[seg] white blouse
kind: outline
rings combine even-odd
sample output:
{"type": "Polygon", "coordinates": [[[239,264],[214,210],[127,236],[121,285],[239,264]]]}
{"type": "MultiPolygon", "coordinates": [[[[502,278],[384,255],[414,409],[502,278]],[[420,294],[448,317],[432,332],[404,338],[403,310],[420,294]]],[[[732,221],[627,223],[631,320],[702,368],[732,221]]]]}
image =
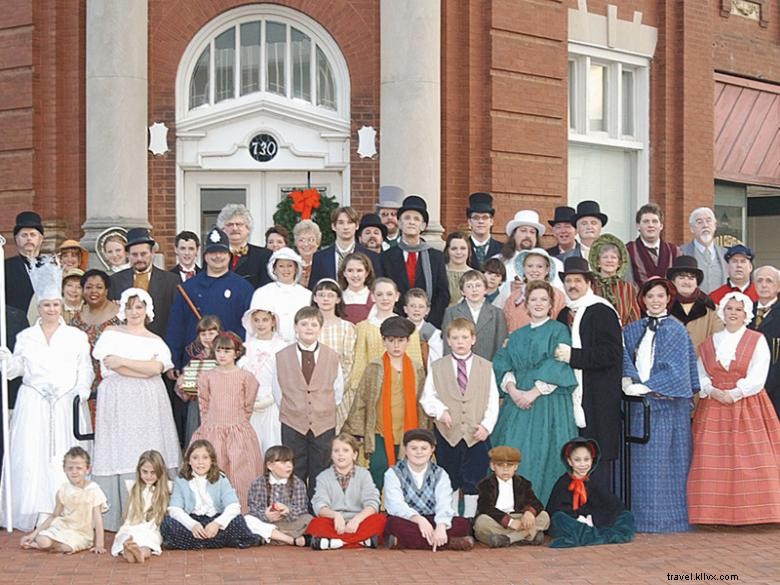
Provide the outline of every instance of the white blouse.
{"type": "MultiPolygon", "coordinates": [[[[758,340],[751,358],[745,377],[738,380],[734,388],[729,390],[731,395],[737,400],[757,394],[764,388],[770,365],[770,352],[765,337],[761,336],[758,340]]],[[[713,343],[720,358],[728,354],[735,355],[735,350],[745,331],[744,327],[733,333],[723,330],[713,335],[713,343]]],[[[699,393],[700,397],[708,397],[713,389],[712,382],[699,358],[697,365],[701,389],[699,393]]]]}
{"type": "Polygon", "coordinates": [[[133,360],[153,360],[161,363],[164,371],[172,369],[173,365],[170,350],[163,340],[157,336],[149,337],[132,334],[118,329],[106,329],[98,338],[92,353],[93,357],[100,361],[101,373],[103,378],[112,375],[117,375],[116,371],[106,368],[103,362],[104,358],[110,355],[114,355],[133,360]]]}

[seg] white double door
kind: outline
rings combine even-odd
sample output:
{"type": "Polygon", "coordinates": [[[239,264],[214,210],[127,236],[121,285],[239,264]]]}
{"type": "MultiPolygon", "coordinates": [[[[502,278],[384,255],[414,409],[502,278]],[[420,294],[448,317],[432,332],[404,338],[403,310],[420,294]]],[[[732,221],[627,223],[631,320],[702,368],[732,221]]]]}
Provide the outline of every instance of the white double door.
{"type": "Polygon", "coordinates": [[[288,196],[291,191],[309,187],[317,188],[322,195],[334,196],[340,204],[348,204],[348,198],[345,194],[344,178],[342,172],[319,171],[201,171],[186,171],[184,175],[184,189],[183,208],[179,214],[179,228],[194,231],[203,236],[215,222],[220,210],[228,203],[238,203],[246,205],[253,216],[254,226],[249,242],[259,245],[264,245],[263,235],[266,229],[274,224],[273,216],[281,199],[288,196]]]}

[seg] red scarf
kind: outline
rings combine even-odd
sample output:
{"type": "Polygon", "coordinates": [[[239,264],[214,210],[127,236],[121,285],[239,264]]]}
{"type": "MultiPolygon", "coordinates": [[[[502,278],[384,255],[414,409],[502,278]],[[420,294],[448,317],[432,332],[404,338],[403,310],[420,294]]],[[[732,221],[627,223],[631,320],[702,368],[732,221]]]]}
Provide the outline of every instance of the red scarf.
{"type": "Polygon", "coordinates": [[[587,503],[587,491],[584,482],[588,480],[588,477],[580,478],[572,476],[568,487],[568,491],[572,492],[572,508],[575,512],[582,506],[587,503]]]}
{"type": "MultiPolygon", "coordinates": [[[[389,467],[396,463],[393,435],[393,425],[391,401],[392,383],[392,367],[389,355],[385,351],[382,358],[384,374],[381,395],[382,422],[384,446],[389,467]]],[[[404,418],[403,431],[418,428],[416,385],[414,365],[408,355],[404,354],[402,358],[402,385],[404,401],[404,418]]]]}

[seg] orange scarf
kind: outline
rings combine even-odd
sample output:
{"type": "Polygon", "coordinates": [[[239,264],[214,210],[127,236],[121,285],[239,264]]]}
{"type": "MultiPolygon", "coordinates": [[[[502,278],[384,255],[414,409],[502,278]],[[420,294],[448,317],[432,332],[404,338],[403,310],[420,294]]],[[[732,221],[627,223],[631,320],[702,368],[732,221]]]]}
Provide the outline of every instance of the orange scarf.
{"type": "MultiPolygon", "coordinates": [[[[383,358],[383,379],[381,399],[383,435],[384,446],[389,467],[396,463],[394,447],[392,411],[391,405],[392,367],[389,355],[384,351],[383,358]]],[[[418,427],[415,371],[411,359],[404,353],[402,360],[402,385],[404,401],[404,422],[403,426],[404,432],[418,427]]]]}
{"type": "Polygon", "coordinates": [[[587,503],[587,493],[584,482],[588,479],[587,477],[581,478],[577,478],[571,475],[571,480],[568,487],[568,491],[572,492],[572,510],[577,511],[579,507],[587,503]]]}

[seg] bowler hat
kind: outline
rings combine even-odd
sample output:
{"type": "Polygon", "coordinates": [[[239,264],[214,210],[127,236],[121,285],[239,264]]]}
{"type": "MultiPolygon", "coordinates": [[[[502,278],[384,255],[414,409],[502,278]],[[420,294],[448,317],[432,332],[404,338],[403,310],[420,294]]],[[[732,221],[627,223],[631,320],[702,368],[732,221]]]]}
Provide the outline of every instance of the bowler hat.
{"type": "Polygon", "coordinates": [[[581,274],[589,276],[593,276],[587,261],[583,258],[579,257],[570,257],[565,259],[564,264],[564,269],[558,273],[561,280],[563,280],[567,274],[581,274]]]}
{"type": "Polygon", "coordinates": [[[361,217],[358,229],[356,234],[359,239],[364,229],[368,227],[375,227],[381,230],[383,239],[387,237],[387,228],[381,221],[378,215],[373,213],[367,213],[361,217]]]}
{"type": "Polygon", "coordinates": [[[32,228],[37,230],[42,235],[44,235],[44,229],[40,215],[33,211],[22,211],[16,216],[14,229],[13,230],[13,234],[15,237],[22,228],[32,228]]]}
{"type": "Polygon", "coordinates": [[[397,218],[401,218],[404,213],[408,211],[418,211],[423,217],[424,222],[427,224],[429,220],[427,205],[424,199],[417,195],[410,195],[405,198],[397,212],[397,218]]]}
{"type": "Polygon", "coordinates": [[[225,232],[214,225],[206,236],[205,241],[204,254],[215,252],[230,252],[229,240],[225,232]]]}
{"type": "Polygon", "coordinates": [[[398,316],[392,316],[383,321],[380,326],[380,335],[383,337],[409,337],[415,331],[415,325],[408,319],[398,316]]]}
{"type": "Polygon", "coordinates": [[[128,229],[127,236],[127,241],[124,249],[129,250],[131,246],[145,243],[155,247],[156,243],[155,240],[151,237],[148,229],[141,227],[128,229]]]}
{"type": "Polygon", "coordinates": [[[436,444],[436,440],[434,434],[429,430],[421,428],[411,429],[405,432],[402,439],[402,443],[405,447],[410,442],[414,440],[429,442],[434,448],[436,444]]]}
{"type": "Polygon", "coordinates": [[[568,223],[573,226],[576,225],[576,212],[574,208],[567,206],[560,206],[555,208],[553,220],[548,220],[548,225],[553,226],[559,223],[568,223]]]}
{"type": "Polygon", "coordinates": [[[727,262],[735,255],[744,255],[748,260],[752,262],[754,258],[753,250],[743,244],[738,244],[728,248],[725,253],[724,257],[727,262]]]}
{"type": "Polygon", "coordinates": [[[476,192],[469,195],[469,203],[466,212],[466,217],[469,218],[474,213],[489,213],[491,216],[495,214],[495,210],[493,207],[493,199],[491,193],[481,192],[476,192]]]}
{"type": "Polygon", "coordinates": [[[401,188],[396,186],[388,185],[386,186],[380,186],[378,193],[378,198],[379,200],[376,205],[377,209],[386,208],[397,209],[401,207],[401,203],[405,196],[405,191],[401,188]]]}
{"type": "Polygon", "coordinates": [[[578,203],[576,211],[575,224],[580,218],[589,216],[598,218],[601,222],[602,226],[606,226],[608,219],[607,215],[601,212],[600,207],[598,202],[590,200],[586,200],[578,203]]]}
{"type": "Polygon", "coordinates": [[[679,274],[684,273],[695,274],[697,285],[701,285],[704,275],[702,270],[698,268],[698,264],[694,256],[682,255],[674,259],[672,266],[667,269],[666,276],[667,279],[672,280],[679,274]]]}

